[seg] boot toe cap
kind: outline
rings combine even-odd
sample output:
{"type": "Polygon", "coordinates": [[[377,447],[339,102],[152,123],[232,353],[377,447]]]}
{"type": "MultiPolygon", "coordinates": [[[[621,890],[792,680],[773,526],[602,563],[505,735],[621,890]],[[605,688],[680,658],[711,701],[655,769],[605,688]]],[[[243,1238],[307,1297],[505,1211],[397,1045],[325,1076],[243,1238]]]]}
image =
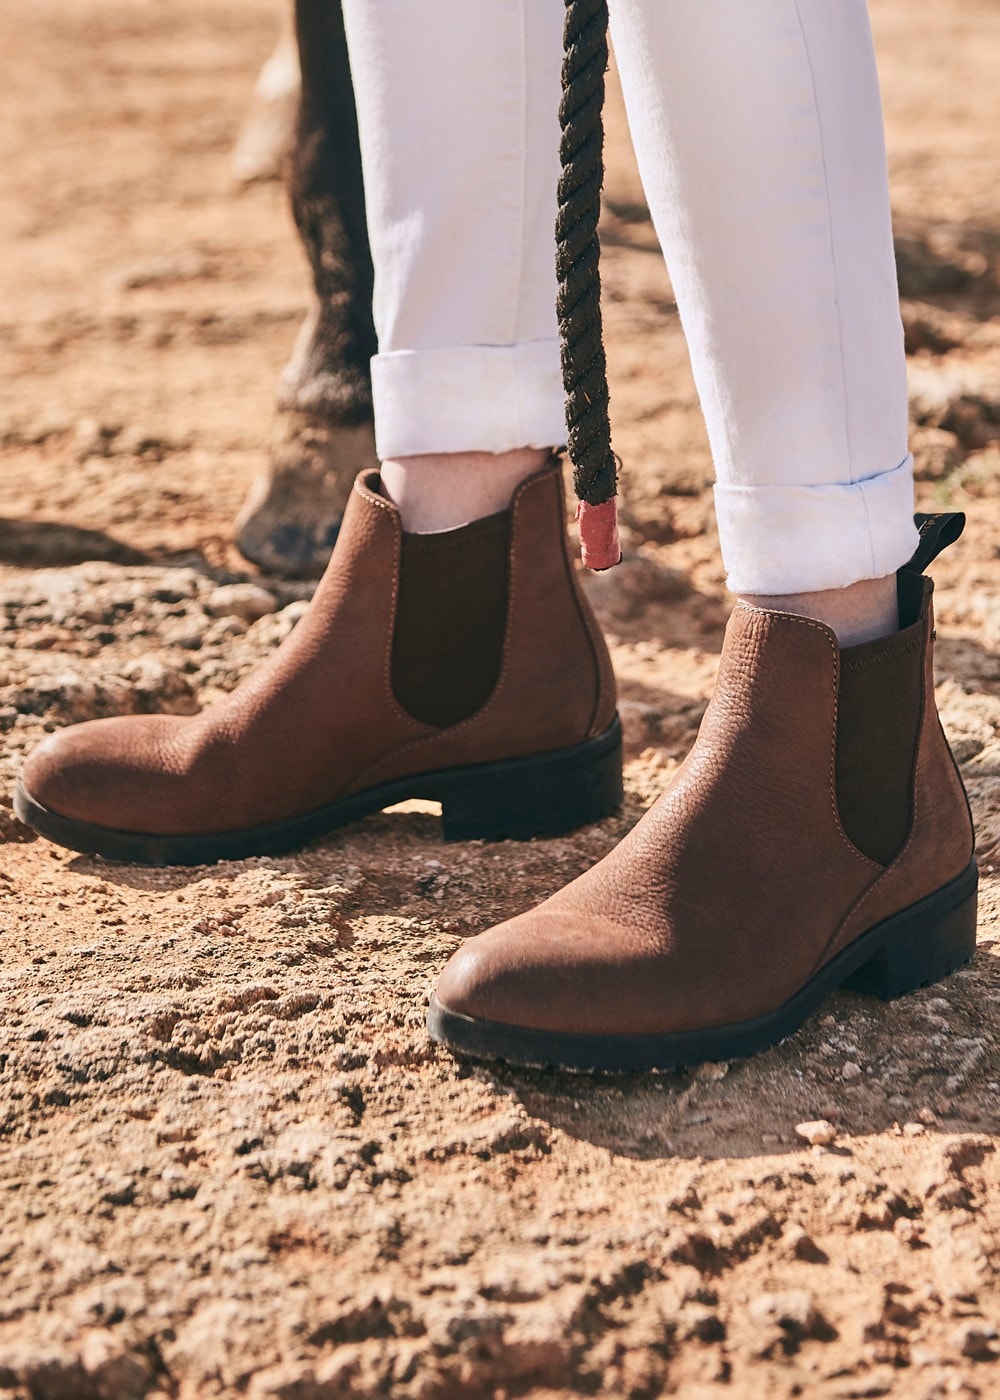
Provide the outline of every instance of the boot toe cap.
{"type": "Polygon", "coordinates": [[[153,784],[161,765],[149,766],[136,761],[137,756],[148,750],[162,755],[164,739],[177,721],[167,716],[118,718],[84,722],[49,735],[29,756],[20,774],[20,788],[31,802],[65,819],[125,831],[148,831],[157,806],[153,784]]]}
{"type": "Polygon", "coordinates": [[[579,1034],[617,1033],[629,1027],[642,979],[642,957],[636,962],[621,955],[631,941],[628,932],[604,920],[591,922],[583,915],[542,908],[495,927],[469,941],[452,956],[439,978],[435,996],[442,1009],[473,1019],[526,1029],[579,1034]]]}

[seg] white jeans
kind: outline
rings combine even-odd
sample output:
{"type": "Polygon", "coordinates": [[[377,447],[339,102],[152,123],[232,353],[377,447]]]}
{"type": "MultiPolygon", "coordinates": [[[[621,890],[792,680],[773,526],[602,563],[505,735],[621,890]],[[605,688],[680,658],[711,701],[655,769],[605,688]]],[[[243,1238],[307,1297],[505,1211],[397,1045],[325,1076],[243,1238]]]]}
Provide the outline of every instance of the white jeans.
{"type": "MultiPolygon", "coordinates": [[[[774,594],[833,588],[893,572],[916,548],[904,361],[892,242],[880,100],[865,0],[610,0],[612,35],[641,176],[677,298],[715,459],[717,516],[730,587],[736,592],[774,594]]],[[[555,312],[554,233],[563,0],[344,0],[358,108],[376,284],[375,315],[380,350],[372,363],[378,447],[383,457],[560,444],[565,438],[555,312]]]]}

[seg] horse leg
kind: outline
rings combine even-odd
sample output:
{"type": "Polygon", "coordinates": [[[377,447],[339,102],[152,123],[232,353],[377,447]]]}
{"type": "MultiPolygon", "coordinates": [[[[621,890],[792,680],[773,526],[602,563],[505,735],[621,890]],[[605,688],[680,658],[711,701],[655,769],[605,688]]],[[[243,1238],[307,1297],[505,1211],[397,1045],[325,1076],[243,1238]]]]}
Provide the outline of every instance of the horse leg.
{"type": "Polygon", "coordinates": [[[299,118],[289,168],[290,195],[294,218],[310,263],[316,295],[279,385],[278,410],[269,464],[253,486],[237,520],[237,541],[242,553],[269,570],[304,576],[321,574],[331,551],[356,472],[376,463],[369,364],[377,346],[372,316],[372,265],[368,242],[357,120],[341,8],[337,0],[296,0],[295,14],[302,82],[299,118]]]}

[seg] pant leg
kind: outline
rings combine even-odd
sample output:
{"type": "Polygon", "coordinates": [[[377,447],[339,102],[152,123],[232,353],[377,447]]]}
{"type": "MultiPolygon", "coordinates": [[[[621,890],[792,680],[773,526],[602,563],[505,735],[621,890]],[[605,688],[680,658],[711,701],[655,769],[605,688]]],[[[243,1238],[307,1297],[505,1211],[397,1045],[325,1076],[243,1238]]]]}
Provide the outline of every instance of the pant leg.
{"type": "Polygon", "coordinates": [[[376,275],[374,307],[379,349],[372,366],[377,446],[382,458],[426,453],[553,446],[565,440],[555,304],[555,231],[563,0],[344,0],[344,11],[358,111],[370,238],[376,275]]]}
{"type": "Polygon", "coordinates": [[[674,286],[707,424],[717,471],[716,501],[723,555],[734,592],[774,594],[826,589],[892,573],[915,549],[904,358],[891,232],[881,107],[865,0],[610,0],[612,34],[642,178],[674,286]]]}

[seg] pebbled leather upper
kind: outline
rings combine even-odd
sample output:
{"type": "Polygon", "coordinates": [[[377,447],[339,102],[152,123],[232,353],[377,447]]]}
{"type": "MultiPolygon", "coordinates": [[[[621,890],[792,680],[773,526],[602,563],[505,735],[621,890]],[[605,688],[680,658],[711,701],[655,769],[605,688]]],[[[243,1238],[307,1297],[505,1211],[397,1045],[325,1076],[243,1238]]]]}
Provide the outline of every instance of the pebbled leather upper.
{"type": "Polygon", "coordinates": [[[532,1029],[597,1034],[666,1034],[734,1023],[777,1009],[852,937],[958,877],[970,861],[973,837],[965,796],[935,712],[931,667],[931,584],[926,579],[920,618],[924,696],[916,767],[914,817],[909,837],[899,856],[886,869],[856,849],[844,832],[837,806],[835,773],[839,653],[835,635],[820,622],[738,604],[729,622],[716,689],[693,749],[667,791],[609,856],[537,908],[475,937],[454,955],[441,976],[436,996],[443,1007],[469,1016],[532,1029]]]}
{"type": "Polygon", "coordinates": [[[399,776],[455,765],[524,756],[573,745],[606,727],[615,713],[615,693],[606,647],[578,585],[567,551],[561,470],[555,463],[521,484],[512,503],[507,621],[501,677],[485,705],[464,722],[442,730],[409,716],[392,693],[391,660],[402,532],[398,510],[378,490],[378,473],[362,473],[355,482],[334,553],[306,614],[274,656],[227,697],[196,716],[132,716],[81,723],[50,736],[30,755],[21,780],[33,800],[63,816],[127,832],[174,835],[243,830],[286,819],[399,776]]]}

